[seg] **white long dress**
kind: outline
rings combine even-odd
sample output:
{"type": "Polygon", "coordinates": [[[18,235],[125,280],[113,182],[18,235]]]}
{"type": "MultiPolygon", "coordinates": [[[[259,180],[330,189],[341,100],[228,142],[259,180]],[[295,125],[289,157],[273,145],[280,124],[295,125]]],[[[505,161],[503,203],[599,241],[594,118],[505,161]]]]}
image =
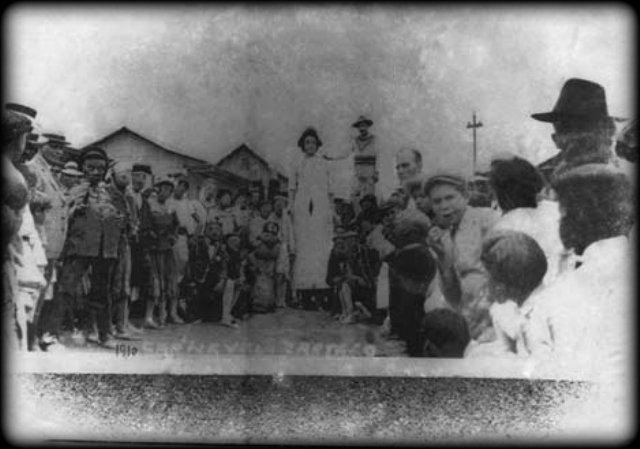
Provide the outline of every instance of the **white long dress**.
{"type": "Polygon", "coordinates": [[[291,188],[294,192],[293,205],[293,223],[296,246],[293,276],[293,287],[298,290],[303,289],[318,289],[329,288],[325,281],[333,234],[332,221],[333,216],[330,195],[332,191],[331,186],[330,163],[317,155],[310,157],[304,156],[294,171],[291,188]]]}

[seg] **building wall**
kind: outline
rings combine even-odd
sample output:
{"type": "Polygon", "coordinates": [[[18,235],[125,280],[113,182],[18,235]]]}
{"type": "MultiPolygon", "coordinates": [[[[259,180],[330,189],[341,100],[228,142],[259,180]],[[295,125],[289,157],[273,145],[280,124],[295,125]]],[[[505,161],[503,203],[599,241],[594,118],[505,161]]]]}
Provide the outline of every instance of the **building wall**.
{"type": "Polygon", "coordinates": [[[264,186],[266,190],[267,185],[272,176],[273,171],[263,162],[254,156],[248,151],[244,150],[240,150],[233,155],[232,157],[228,158],[218,165],[219,167],[232,173],[250,180],[251,182],[260,181],[264,186]]]}
{"type": "MultiPolygon", "coordinates": [[[[222,161],[217,166],[232,173],[252,181],[252,182],[259,181],[263,184],[266,192],[270,180],[276,178],[277,174],[271,167],[255,156],[249,151],[243,149],[233,154],[233,156],[222,161]]],[[[286,180],[279,179],[282,190],[286,190],[287,184],[286,180]]]]}
{"type": "Polygon", "coordinates": [[[130,133],[118,133],[107,140],[100,143],[110,157],[116,160],[132,163],[142,163],[150,165],[155,175],[164,175],[175,172],[184,171],[186,166],[198,165],[196,161],[192,161],[186,158],[165,151],[153,144],[130,133]]]}
{"type": "MultiPolygon", "coordinates": [[[[167,152],[152,143],[133,134],[121,132],[100,143],[110,157],[115,160],[130,163],[143,163],[151,166],[154,176],[165,175],[173,173],[185,173],[190,184],[189,197],[198,199],[201,186],[206,182],[208,178],[199,174],[188,172],[187,167],[207,166],[207,164],[196,161],[167,152]]],[[[233,191],[237,191],[237,186],[216,178],[215,183],[220,188],[227,188],[233,191]]]]}

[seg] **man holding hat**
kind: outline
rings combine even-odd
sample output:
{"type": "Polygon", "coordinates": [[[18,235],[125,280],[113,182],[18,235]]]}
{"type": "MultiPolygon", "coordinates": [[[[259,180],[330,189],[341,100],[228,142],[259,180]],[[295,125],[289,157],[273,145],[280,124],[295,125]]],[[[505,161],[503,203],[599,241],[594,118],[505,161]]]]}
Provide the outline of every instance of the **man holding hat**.
{"type": "Polygon", "coordinates": [[[115,349],[115,344],[111,334],[111,287],[112,271],[118,257],[119,240],[125,223],[123,214],[117,209],[104,181],[109,162],[107,154],[101,147],[91,146],[84,149],[81,154],[81,162],[86,181],[69,191],[69,228],[63,251],[64,261],[60,276],[59,295],[54,298],[52,309],[44,328],[45,334],[42,339],[41,346],[48,351],[57,346],[66,310],[72,310],[78,286],[85,275],[89,273],[91,289],[86,298],[82,298],[79,313],[79,328],[88,337],[92,334],[93,324],[97,323],[98,337],[97,344],[108,349],[115,349]]]}
{"type": "Polygon", "coordinates": [[[429,231],[427,241],[436,254],[445,297],[452,301],[456,296],[460,298],[459,304],[454,304],[468,321],[472,339],[483,341],[491,340],[489,306],[486,296],[486,288],[488,276],[481,261],[482,243],[485,236],[499,218],[499,212],[489,208],[476,208],[468,205],[467,181],[461,176],[449,173],[442,173],[429,178],[425,184],[424,191],[430,199],[435,217],[435,225],[429,231]]]}
{"type": "Polygon", "coordinates": [[[561,90],[560,95],[552,111],[543,113],[535,113],[530,116],[536,120],[553,124],[554,132],[551,137],[560,152],[560,163],[558,168],[564,165],[578,165],[585,156],[591,158],[595,157],[604,164],[613,158],[613,137],[615,133],[615,119],[609,115],[607,105],[605,91],[602,86],[594,82],[582,79],[573,78],[566,81],[561,90]]]}

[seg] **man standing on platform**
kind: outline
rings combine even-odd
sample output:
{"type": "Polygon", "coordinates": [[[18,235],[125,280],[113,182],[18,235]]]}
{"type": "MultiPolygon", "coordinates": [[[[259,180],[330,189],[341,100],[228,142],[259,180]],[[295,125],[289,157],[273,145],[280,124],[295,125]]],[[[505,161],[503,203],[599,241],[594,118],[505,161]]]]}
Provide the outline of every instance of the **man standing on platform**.
{"type": "Polygon", "coordinates": [[[354,139],[351,148],[354,160],[354,184],[352,187],[352,202],[356,208],[361,199],[368,195],[376,195],[376,184],[378,180],[377,159],[376,136],[369,132],[369,128],[373,125],[373,121],[362,115],[351,126],[357,128],[360,133],[354,139]]]}

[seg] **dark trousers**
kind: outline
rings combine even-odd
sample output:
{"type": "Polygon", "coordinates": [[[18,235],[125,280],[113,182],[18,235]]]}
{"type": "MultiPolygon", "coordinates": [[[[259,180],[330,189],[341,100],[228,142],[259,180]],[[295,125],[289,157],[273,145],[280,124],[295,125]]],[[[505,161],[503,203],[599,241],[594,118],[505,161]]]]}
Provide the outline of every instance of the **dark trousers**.
{"type": "Polygon", "coordinates": [[[400,322],[399,336],[406,342],[409,356],[416,357],[420,357],[423,353],[423,347],[421,335],[421,331],[422,321],[424,317],[424,303],[425,299],[424,295],[409,293],[402,289],[398,289],[399,296],[398,297],[400,304],[399,306],[400,322]]]}
{"type": "Polygon", "coordinates": [[[389,270],[389,304],[388,308],[389,312],[390,328],[391,332],[397,335],[400,335],[401,321],[401,299],[400,297],[402,290],[399,285],[399,282],[396,274],[391,270],[389,270]]]}
{"type": "Polygon", "coordinates": [[[115,259],[111,259],[83,257],[70,257],[65,260],[60,274],[58,294],[53,300],[50,312],[43,331],[59,336],[66,310],[70,310],[78,314],[80,331],[91,332],[93,324],[92,317],[96,316],[100,341],[107,339],[110,330],[111,316],[111,301],[110,282],[115,259]],[[91,289],[88,296],[79,300],[77,306],[75,299],[78,286],[89,269],[91,289]]]}

